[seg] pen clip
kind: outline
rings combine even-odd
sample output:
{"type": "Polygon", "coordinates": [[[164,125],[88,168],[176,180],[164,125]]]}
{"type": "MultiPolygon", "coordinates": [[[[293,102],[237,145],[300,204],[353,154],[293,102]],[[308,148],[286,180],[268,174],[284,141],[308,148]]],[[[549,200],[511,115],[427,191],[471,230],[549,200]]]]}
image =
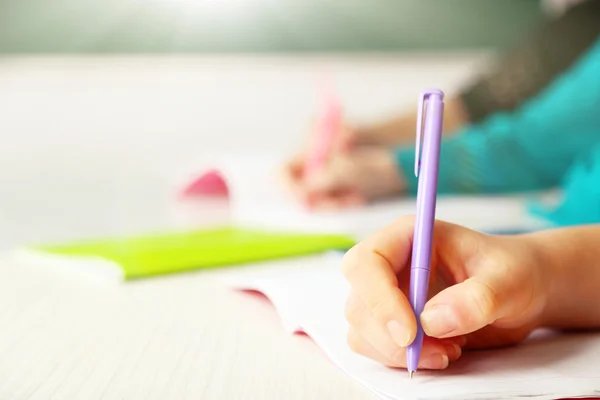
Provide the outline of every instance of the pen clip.
{"type": "Polygon", "coordinates": [[[427,101],[431,95],[440,95],[443,99],[443,94],[440,90],[434,89],[423,91],[419,97],[417,121],[416,136],[415,163],[414,172],[416,177],[418,177],[419,172],[421,164],[421,145],[423,133],[423,120],[426,116],[424,110],[427,101]]]}
{"type": "Polygon", "coordinates": [[[414,172],[416,177],[418,177],[420,167],[421,159],[421,153],[422,129],[423,110],[425,105],[425,100],[428,96],[428,92],[423,92],[419,97],[418,106],[418,110],[416,130],[416,138],[415,161],[414,172]]]}

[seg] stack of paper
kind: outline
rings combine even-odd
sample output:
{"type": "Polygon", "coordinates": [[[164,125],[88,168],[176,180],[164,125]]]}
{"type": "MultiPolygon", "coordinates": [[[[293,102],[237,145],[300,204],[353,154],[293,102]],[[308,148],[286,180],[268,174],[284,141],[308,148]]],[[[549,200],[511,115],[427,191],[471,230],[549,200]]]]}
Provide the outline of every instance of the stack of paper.
{"type": "Polygon", "coordinates": [[[314,257],[300,268],[287,268],[252,270],[228,279],[227,284],[234,288],[260,291],[270,299],[288,332],[302,331],[309,335],[334,363],[353,378],[370,389],[384,399],[495,399],[532,398],[544,400],[581,397],[600,397],[600,333],[560,335],[541,331],[535,333],[521,345],[506,349],[464,353],[460,360],[444,371],[435,372],[419,371],[411,381],[405,370],[387,368],[351,352],[346,343],[347,323],[344,318],[344,304],[350,289],[340,272],[340,255],[329,255],[324,257],[314,257]]]}

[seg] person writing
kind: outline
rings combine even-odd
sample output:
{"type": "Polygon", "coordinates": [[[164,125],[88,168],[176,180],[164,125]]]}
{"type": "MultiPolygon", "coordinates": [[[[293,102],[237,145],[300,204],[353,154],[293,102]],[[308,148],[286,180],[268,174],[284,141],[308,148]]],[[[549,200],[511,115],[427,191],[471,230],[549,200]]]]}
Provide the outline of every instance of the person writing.
{"type": "MultiPolygon", "coordinates": [[[[539,34],[506,57],[498,69],[455,98],[447,101],[444,124],[445,132],[442,146],[439,185],[439,193],[499,193],[546,189],[562,184],[575,164],[590,156],[594,147],[600,140],[600,116],[596,111],[600,106],[600,9],[600,1],[588,1],[575,7],[561,19],[548,23],[539,34]],[[549,45],[559,32],[569,35],[571,46],[549,45]],[[502,87],[501,82],[511,82],[502,87]]],[[[397,120],[374,127],[359,128],[343,127],[341,133],[343,151],[333,152],[322,169],[308,177],[303,175],[304,155],[299,155],[285,165],[283,171],[286,184],[300,200],[315,208],[337,208],[360,205],[373,200],[402,194],[415,195],[417,182],[412,173],[414,162],[414,147],[401,144],[414,140],[415,117],[411,114],[397,120]]]]}

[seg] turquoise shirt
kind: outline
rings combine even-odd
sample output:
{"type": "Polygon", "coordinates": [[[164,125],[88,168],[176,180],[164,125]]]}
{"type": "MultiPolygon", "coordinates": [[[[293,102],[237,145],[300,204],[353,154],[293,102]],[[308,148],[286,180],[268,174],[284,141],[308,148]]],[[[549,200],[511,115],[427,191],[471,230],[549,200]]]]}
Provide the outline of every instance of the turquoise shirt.
{"type": "Polygon", "coordinates": [[[564,180],[562,187],[562,198],[556,207],[546,209],[538,204],[531,205],[530,210],[533,214],[544,218],[554,224],[560,226],[574,225],[594,223],[600,223],[600,142],[597,145],[584,155],[579,158],[569,170],[564,180]]]}
{"type": "MultiPolygon", "coordinates": [[[[585,157],[600,140],[600,40],[598,40],[574,65],[535,97],[523,104],[521,108],[513,112],[495,114],[482,123],[468,126],[442,142],[438,187],[440,193],[490,193],[541,190],[559,185],[577,158],[585,157]]],[[[409,194],[416,194],[417,181],[413,173],[415,157],[414,147],[397,149],[395,153],[398,165],[408,185],[409,194]]],[[[596,186],[600,186],[600,167],[597,171],[596,186]]],[[[598,155],[600,164],[600,152],[596,151],[598,155]]]]}

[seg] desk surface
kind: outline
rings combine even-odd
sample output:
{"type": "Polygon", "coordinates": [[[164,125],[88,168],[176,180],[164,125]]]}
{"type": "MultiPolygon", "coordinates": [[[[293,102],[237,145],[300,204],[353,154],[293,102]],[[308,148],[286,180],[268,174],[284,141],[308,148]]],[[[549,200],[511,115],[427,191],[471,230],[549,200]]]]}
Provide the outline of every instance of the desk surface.
{"type": "MultiPolygon", "coordinates": [[[[8,260],[0,261],[0,399],[248,399],[317,399],[324,398],[365,399],[374,398],[372,394],[348,378],[332,364],[306,336],[292,336],[285,332],[269,302],[261,298],[234,292],[219,285],[218,277],[233,270],[183,274],[116,285],[107,285],[8,260]]],[[[61,218],[63,224],[80,226],[81,232],[91,233],[94,227],[89,218],[85,224],[77,215],[70,223],[61,218]]],[[[211,223],[217,223],[214,210],[221,210],[221,218],[226,219],[226,204],[210,203],[211,223]]],[[[152,212],[148,206],[144,211],[149,215],[146,226],[153,227],[161,210],[152,212]]],[[[191,220],[198,215],[192,210],[187,210],[191,220]]],[[[106,200],[98,196],[97,202],[106,200]]]]}
{"type": "MultiPolygon", "coordinates": [[[[315,71],[330,68],[352,116],[366,119],[412,103],[419,89],[434,85],[452,90],[473,68],[474,56],[458,56],[441,63],[436,58],[264,59],[195,58],[191,59],[0,59],[0,132],[2,143],[0,154],[0,251],[25,243],[51,241],[218,223],[228,219],[225,203],[180,204],[173,200],[172,178],[177,168],[229,147],[227,145],[284,148],[300,143],[304,128],[313,112],[315,71]]],[[[4,260],[0,261],[0,399],[264,399],[370,399],[374,396],[338,371],[306,337],[287,335],[267,302],[228,291],[215,284],[220,271],[167,277],[108,287],[4,260]]]]}

